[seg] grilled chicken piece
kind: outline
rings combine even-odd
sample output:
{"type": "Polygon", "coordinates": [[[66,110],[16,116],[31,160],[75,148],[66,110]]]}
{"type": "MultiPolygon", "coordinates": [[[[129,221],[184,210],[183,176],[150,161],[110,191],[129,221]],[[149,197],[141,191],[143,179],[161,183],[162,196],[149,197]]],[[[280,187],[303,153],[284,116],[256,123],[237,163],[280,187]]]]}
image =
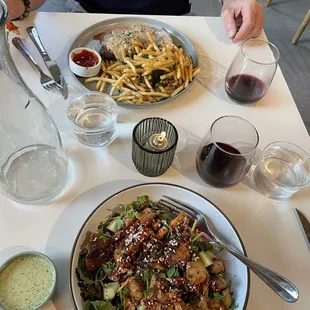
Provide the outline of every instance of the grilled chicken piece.
{"type": "Polygon", "coordinates": [[[213,264],[210,269],[210,272],[214,274],[224,273],[225,269],[225,266],[223,260],[219,259],[215,259],[213,262],[213,264]]]}
{"type": "Polygon", "coordinates": [[[215,292],[219,292],[227,288],[228,284],[228,281],[225,279],[214,279],[216,280],[211,280],[211,286],[210,284],[211,289],[215,292]]]}
{"type": "Polygon", "coordinates": [[[231,306],[232,301],[231,294],[229,289],[225,289],[222,293],[223,297],[224,295],[224,299],[223,301],[224,305],[228,308],[231,306]]]}
{"type": "Polygon", "coordinates": [[[151,225],[153,220],[154,219],[156,215],[156,211],[150,208],[145,208],[141,213],[141,218],[139,219],[142,225],[151,225]]]}
{"type": "Polygon", "coordinates": [[[144,289],[143,285],[140,281],[133,278],[131,278],[128,282],[127,287],[129,291],[129,296],[133,299],[137,301],[141,301],[142,300],[144,295],[143,294],[144,289]]]}
{"type": "Polygon", "coordinates": [[[146,297],[141,301],[141,305],[143,305],[145,310],[159,310],[163,309],[172,310],[185,310],[187,305],[182,301],[180,292],[169,290],[164,280],[160,279],[157,275],[153,275],[151,280],[150,287],[154,290],[145,296],[146,297]]]}
{"type": "Polygon", "coordinates": [[[162,240],[168,232],[170,230],[167,227],[163,226],[157,231],[156,236],[156,238],[160,240],[162,240]]]}
{"type": "Polygon", "coordinates": [[[190,251],[188,246],[182,243],[181,242],[175,250],[175,253],[172,254],[170,258],[170,265],[174,265],[178,264],[180,265],[184,265],[189,261],[190,257],[190,251]]]}
{"type": "Polygon", "coordinates": [[[125,240],[126,249],[124,255],[125,253],[125,256],[129,255],[130,256],[134,256],[142,247],[144,242],[154,236],[154,232],[150,229],[146,227],[141,226],[137,232],[133,234],[128,236],[125,240]]]}
{"type": "Polygon", "coordinates": [[[194,262],[188,262],[186,266],[186,277],[190,284],[195,285],[197,285],[207,280],[208,274],[208,273],[205,267],[201,261],[202,260],[198,260],[194,262]]]}
{"type": "Polygon", "coordinates": [[[120,267],[122,265],[121,260],[122,255],[121,254],[121,248],[116,248],[118,249],[115,249],[114,253],[113,257],[114,255],[114,260],[116,264],[117,267],[120,267]]]}
{"type": "Polygon", "coordinates": [[[174,289],[175,289],[182,293],[186,293],[188,292],[187,281],[185,277],[183,277],[177,276],[179,277],[175,277],[171,278],[171,282],[170,282],[173,288],[174,289]]]}
{"type": "Polygon", "coordinates": [[[152,268],[155,269],[163,271],[167,268],[161,263],[159,262],[152,262],[152,268]]]}
{"type": "Polygon", "coordinates": [[[127,310],[136,310],[137,308],[137,303],[133,300],[131,298],[125,297],[124,300],[124,309],[127,310]]]}
{"type": "Polygon", "coordinates": [[[187,306],[186,310],[210,310],[207,305],[207,304],[206,300],[202,299],[200,300],[194,300],[190,302],[187,306]]]}
{"type": "Polygon", "coordinates": [[[89,271],[93,271],[98,269],[102,265],[101,258],[101,254],[106,246],[106,243],[101,240],[96,233],[92,234],[91,243],[90,241],[87,247],[87,251],[88,251],[85,259],[86,269],[89,271]]]}

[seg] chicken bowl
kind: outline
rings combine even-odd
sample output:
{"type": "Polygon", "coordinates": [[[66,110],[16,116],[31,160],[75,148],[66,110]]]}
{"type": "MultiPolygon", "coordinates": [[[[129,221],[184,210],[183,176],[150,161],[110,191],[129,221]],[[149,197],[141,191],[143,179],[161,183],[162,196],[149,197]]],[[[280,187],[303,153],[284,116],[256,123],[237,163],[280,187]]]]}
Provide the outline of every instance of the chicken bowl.
{"type": "Polygon", "coordinates": [[[220,232],[223,239],[228,238],[240,251],[245,253],[242,244],[236,232],[224,215],[214,206],[202,197],[186,189],[173,185],[156,183],[139,185],[125,190],[111,197],[101,204],[86,221],[78,235],[72,251],[70,279],[70,285],[72,300],[76,309],[94,310],[99,309],[116,310],[120,309],[137,310],[165,309],[170,310],[188,310],[245,309],[249,292],[249,276],[247,268],[234,258],[215,247],[209,240],[202,239],[200,233],[195,227],[195,222],[182,212],[173,214],[159,207],[156,202],[164,194],[177,197],[194,205],[199,204],[202,211],[206,213],[220,232]]]}

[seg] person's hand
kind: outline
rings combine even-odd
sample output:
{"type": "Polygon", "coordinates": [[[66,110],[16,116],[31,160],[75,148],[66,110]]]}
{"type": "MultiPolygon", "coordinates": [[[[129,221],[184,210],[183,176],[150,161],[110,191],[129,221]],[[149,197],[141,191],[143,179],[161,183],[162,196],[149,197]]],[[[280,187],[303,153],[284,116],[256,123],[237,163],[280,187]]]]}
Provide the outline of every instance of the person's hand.
{"type": "Polygon", "coordinates": [[[223,22],[226,29],[228,38],[231,39],[235,43],[242,40],[253,37],[258,37],[261,33],[264,21],[264,17],[263,6],[255,0],[224,0],[221,16],[223,22]],[[237,21],[241,23],[239,30],[237,21]]]}

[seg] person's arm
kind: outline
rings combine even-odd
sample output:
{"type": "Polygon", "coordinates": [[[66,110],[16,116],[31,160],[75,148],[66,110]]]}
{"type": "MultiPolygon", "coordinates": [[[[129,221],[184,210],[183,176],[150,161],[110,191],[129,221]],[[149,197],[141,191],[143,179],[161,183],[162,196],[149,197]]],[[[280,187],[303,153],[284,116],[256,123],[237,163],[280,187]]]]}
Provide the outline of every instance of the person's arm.
{"type": "MultiPolygon", "coordinates": [[[[5,0],[6,3],[8,7],[9,13],[8,19],[11,20],[20,17],[25,11],[25,6],[23,0],[5,0]]],[[[31,0],[30,3],[31,1],[30,7],[31,5],[31,10],[35,10],[42,6],[44,4],[45,0],[31,0]]]]}
{"type": "Polygon", "coordinates": [[[223,0],[223,6],[221,16],[229,39],[231,39],[235,43],[239,41],[244,40],[251,37],[258,37],[262,31],[264,20],[264,11],[263,7],[260,3],[255,0],[223,0]],[[236,20],[241,20],[241,25],[239,29],[237,29],[236,20]]]}

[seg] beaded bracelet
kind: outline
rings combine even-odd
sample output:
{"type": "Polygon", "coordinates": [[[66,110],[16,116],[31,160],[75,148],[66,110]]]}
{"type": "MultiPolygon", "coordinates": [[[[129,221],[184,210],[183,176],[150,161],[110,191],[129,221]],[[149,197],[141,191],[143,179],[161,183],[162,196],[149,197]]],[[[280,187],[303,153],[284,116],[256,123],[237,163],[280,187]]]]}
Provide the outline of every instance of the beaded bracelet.
{"type": "Polygon", "coordinates": [[[31,10],[30,1],[31,0],[22,0],[25,6],[25,10],[23,14],[18,18],[16,19],[19,20],[23,20],[28,17],[31,10]]]}

